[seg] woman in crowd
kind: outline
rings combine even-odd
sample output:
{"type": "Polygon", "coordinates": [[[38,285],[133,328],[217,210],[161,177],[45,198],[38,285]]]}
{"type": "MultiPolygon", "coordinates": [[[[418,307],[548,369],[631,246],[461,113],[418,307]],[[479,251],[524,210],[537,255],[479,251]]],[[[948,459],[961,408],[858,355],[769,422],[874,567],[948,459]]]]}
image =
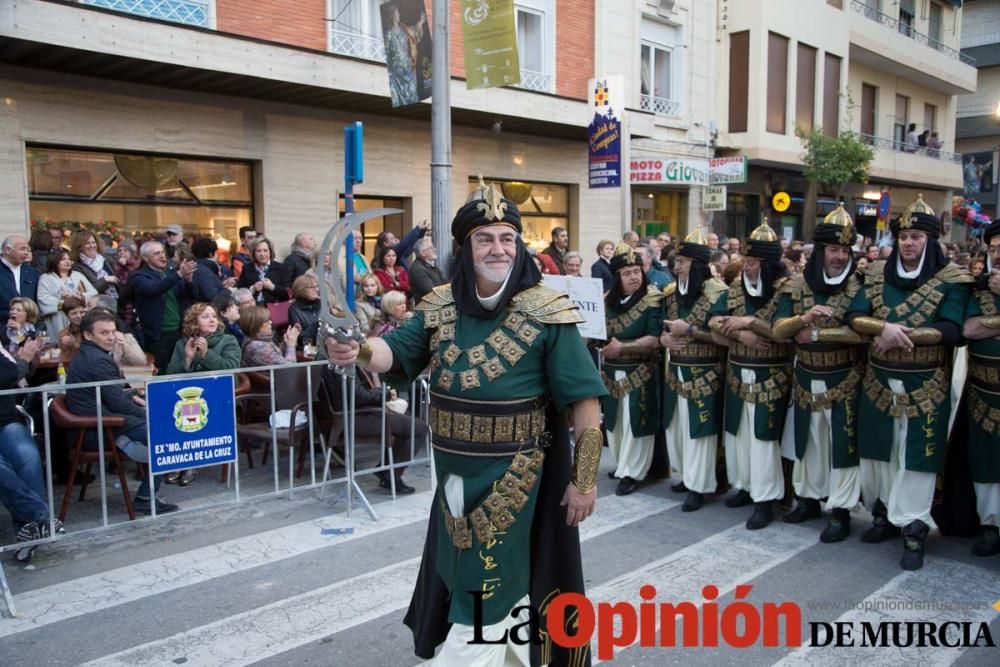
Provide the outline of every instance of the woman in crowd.
{"type": "Polygon", "coordinates": [[[72,238],[70,254],[73,261],[73,269],[80,272],[100,294],[111,296],[117,303],[118,295],[118,279],[111,264],[103,254],[103,248],[95,235],[86,229],[75,232],[72,238]]]}
{"type": "MultiPolygon", "coordinates": [[[[297,362],[296,348],[300,330],[296,325],[289,326],[284,335],[281,349],[273,341],[273,328],[269,312],[265,306],[251,306],[240,310],[240,327],[246,336],[243,346],[243,366],[248,367],[277,365],[297,362]]],[[[244,276],[249,267],[244,267],[244,276]]]]}
{"type": "Polygon", "coordinates": [[[228,290],[223,290],[213,299],[211,304],[213,308],[218,315],[226,332],[235,337],[239,345],[242,346],[245,336],[240,326],[240,310],[232,291],[228,290]]]}
{"type": "Polygon", "coordinates": [[[596,249],[598,256],[597,260],[592,265],[590,271],[591,277],[600,278],[603,283],[603,289],[606,291],[610,290],[613,285],[614,279],[614,275],[610,268],[610,259],[613,255],[614,251],[614,243],[610,240],[605,239],[598,242],[596,249]]]}
{"type": "Polygon", "coordinates": [[[298,325],[301,331],[297,346],[302,347],[306,340],[316,343],[320,316],[320,309],[321,305],[318,280],[315,275],[305,274],[295,279],[292,286],[292,292],[294,300],[289,309],[289,324],[298,325]]]}
{"type": "Polygon", "coordinates": [[[398,264],[396,250],[390,247],[382,250],[375,262],[376,268],[374,272],[386,292],[393,290],[401,292],[408,297],[410,288],[408,272],[398,264]]]}
{"type": "Polygon", "coordinates": [[[68,322],[66,326],[58,331],[58,342],[61,354],[61,360],[64,365],[68,363],[79,348],[82,341],[82,334],[80,328],[80,323],[86,311],[86,303],[80,295],[67,295],[62,302],[61,309],[68,322]]]}
{"type": "Polygon", "coordinates": [[[49,256],[53,248],[53,237],[49,230],[36,230],[31,233],[28,243],[32,253],[32,266],[37,270],[40,275],[47,271],[49,256]]]}
{"type": "Polygon", "coordinates": [[[66,327],[68,320],[62,308],[63,300],[69,296],[82,296],[85,302],[90,298],[97,295],[97,291],[82,273],[73,269],[73,262],[67,250],[59,249],[50,253],[46,271],[39,279],[37,293],[39,309],[45,323],[46,331],[54,334],[66,327]]]}
{"type": "Polygon", "coordinates": [[[39,314],[38,306],[33,300],[23,297],[14,297],[9,303],[9,318],[6,328],[6,334],[8,342],[8,349],[14,355],[27,339],[35,337],[39,314]]]}
{"type": "Polygon", "coordinates": [[[130,280],[133,273],[141,267],[141,259],[133,240],[125,240],[119,243],[117,254],[113,263],[113,269],[118,280],[119,290],[118,309],[120,318],[131,327],[134,322],[134,306],[133,302],[135,297],[131,288],[130,280]]]}
{"type": "Polygon", "coordinates": [[[287,301],[290,299],[285,267],[275,259],[273,247],[269,239],[265,237],[258,237],[251,246],[252,264],[243,268],[237,286],[243,288],[250,289],[257,304],[264,305],[271,303],[287,301]]]}
{"type": "Polygon", "coordinates": [[[377,330],[376,336],[381,337],[401,326],[405,321],[413,316],[413,313],[407,311],[407,300],[406,295],[398,291],[389,291],[383,297],[381,301],[381,309],[384,316],[384,320],[377,330]]]}
{"type": "Polygon", "coordinates": [[[371,335],[382,321],[381,303],[384,291],[381,282],[372,273],[365,273],[359,282],[361,293],[360,297],[356,299],[355,314],[359,321],[361,330],[367,335],[371,335]]]}

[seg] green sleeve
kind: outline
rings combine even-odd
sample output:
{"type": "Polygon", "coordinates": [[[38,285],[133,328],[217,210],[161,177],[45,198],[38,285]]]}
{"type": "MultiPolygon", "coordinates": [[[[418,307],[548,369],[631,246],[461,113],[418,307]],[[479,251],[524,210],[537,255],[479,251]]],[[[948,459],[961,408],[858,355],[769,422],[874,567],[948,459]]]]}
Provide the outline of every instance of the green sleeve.
{"type": "Polygon", "coordinates": [[[721,295],[709,309],[709,318],[720,315],[729,315],[728,298],[728,292],[721,293],[721,295]]]}
{"type": "Polygon", "coordinates": [[[643,335],[647,335],[659,337],[662,332],[663,326],[664,314],[662,306],[655,308],[650,308],[647,310],[646,327],[643,335]]]}
{"type": "Polygon", "coordinates": [[[778,301],[772,321],[776,321],[778,320],[792,317],[794,314],[791,294],[783,293],[778,296],[778,301]]]}
{"type": "Polygon", "coordinates": [[[407,385],[413,382],[429,364],[430,358],[429,344],[432,330],[425,328],[424,313],[418,310],[404,325],[387,334],[383,339],[392,352],[394,361],[394,369],[398,368],[399,372],[392,372],[385,374],[386,380],[394,385],[407,385]]]}
{"type": "Polygon", "coordinates": [[[546,372],[550,393],[558,410],[562,411],[574,403],[584,399],[606,397],[607,392],[595,365],[586,348],[576,325],[570,324],[546,325],[546,372]]]}
{"type": "Polygon", "coordinates": [[[963,326],[969,301],[969,286],[965,284],[952,283],[945,286],[944,298],[941,305],[938,315],[939,319],[946,319],[958,324],[960,328],[963,326]]]}
{"type": "Polygon", "coordinates": [[[968,301],[965,314],[967,319],[983,315],[982,309],[980,305],[979,300],[973,292],[968,301]]]}
{"type": "Polygon", "coordinates": [[[872,312],[872,305],[867,297],[866,290],[863,286],[855,295],[852,299],[847,309],[847,314],[864,315],[870,315],[872,312]]]}
{"type": "Polygon", "coordinates": [[[185,347],[187,338],[181,338],[176,344],[166,370],[166,374],[175,374],[189,372],[184,366],[185,356],[185,347]]]}

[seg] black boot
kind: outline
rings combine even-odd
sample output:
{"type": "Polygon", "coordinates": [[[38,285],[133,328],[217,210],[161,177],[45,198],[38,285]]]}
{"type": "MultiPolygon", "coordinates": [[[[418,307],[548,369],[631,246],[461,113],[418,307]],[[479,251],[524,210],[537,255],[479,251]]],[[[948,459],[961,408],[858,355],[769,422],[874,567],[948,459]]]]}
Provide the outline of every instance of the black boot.
{"type": "Polygon", "coordinates": [[[795,524],[821,517],[821,510],[820,503],[818,499],[799,497],[795,509],[785,514],[782,519],[786,523],[791,523],[795,524]]]}
{"type": "Polygon", "coordinates": [[[987,557],[1000,554],[1000,529],[995,526],[983,526],[982,531],[979,538],[972,548],[972,554],[976,556],[987,557]]]}
{"type": "Polygon", "coordinates": [[[929,531],[929,527],[923,522],[919,520],[915,520],[902,529],[904,548],[903,555],[900,562],[901,568],[905,570],[918,570],[923,566],[924,552],[924,543],[929,531]]]}
{"type": "Polygon", "coordinates": [[[675,493],[685,493],[689,491],[689,490],[685,485],[683,481],[682,481],[675,484],[671,485],[670,490],[675,493]]]}
{"type": "Polygon", "coordinates": [[[753,513],[746,523],[747,530],[758,530],[763,528],[771,523],[773,516],[773,501],[755,502],[755,508],[753,513]]]}
{"type": "Polygon", "coordinates": [[[621,479],[616,489],[616,495],[621,496],[629,495],[636,490],[638,486],[638,482],[633,478],[626,476],[621,479]]]}
{"type": "Polygon", "coordinates": [[[847,509],[841,508],[834,508],[830,518],[828,524],[821,534],[819,539],[824,543],[833,543],[842,541],[847,538],[850,532],[850,513],[847,509]]]}
{"type": "Polygon", "coordinates": [[[615,479],[617,478],[614,470],[610,471],[607,474],[610,479],[615,479]]]}
{"type": "Polygon", "coordinates": [[[744,490],[740,490],[724,502],[725,507],[736,508],[743,507],[752,503],[752,500],[748,491],[744,490]]]}
{"type": "Polygon", "coordinates": [[[689,491],[682,507],[682,512],[692,512],[701,508],[704,503],[704,497],[702,493],[693,491],[689,491]]]}
{"type": "Polygon", "coordinates": [[[872,510],[873,518],[873,522],[872,526],[861,534],[861,541],[867,543],[880,543],[890,538],[900,535],[900,529],[890,523],[887,518],[887,509],[881,500],[877,500],[872,510]]]}

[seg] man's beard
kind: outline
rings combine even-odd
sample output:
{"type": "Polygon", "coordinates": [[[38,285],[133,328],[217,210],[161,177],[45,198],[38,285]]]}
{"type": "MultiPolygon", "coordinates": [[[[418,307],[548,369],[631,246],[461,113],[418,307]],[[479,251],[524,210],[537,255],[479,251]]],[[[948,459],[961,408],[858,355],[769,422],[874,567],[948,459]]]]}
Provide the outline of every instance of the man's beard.
{"type": "Polygon", "coordinates": [[[505,269],[494,269],[487,265],[486,260],[481,262],[474,262],[474,268],[477,275],[492,283],[501,284],[506,280],[513,267],[513,262],[509,263],[505,269]]]}

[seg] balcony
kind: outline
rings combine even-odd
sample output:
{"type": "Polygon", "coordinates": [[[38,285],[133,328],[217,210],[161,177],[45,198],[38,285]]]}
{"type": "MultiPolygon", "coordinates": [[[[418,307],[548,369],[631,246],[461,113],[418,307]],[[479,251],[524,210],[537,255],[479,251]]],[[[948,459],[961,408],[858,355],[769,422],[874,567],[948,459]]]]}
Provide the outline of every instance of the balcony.
{"type": "Polygon", "coordinates": [[[211,11],[212,0],[77,0],[80,4],[103,8],[143,17],[173,22],[187,25],[212,28],[211,11]]]}
{"type": "Polygon", "coordinates": [[[923,156],[935,159],[948,161],[958,164],[962,164],[962,156],[959,154],[922,147],[918,147],[914,150],[905,143],[892,139],[863,134],[857,136],[865,143],[879,150],[891,150],[914,155],[923,156]]]}
{"type": "Polygon", "coordinates": [[[516,87],[528,90],[540,92],[551,92],[551,85],[552,79],[551,75],[545,73],[524,69],[520,70],[521,81],[516,87]]]}
{"type": "Polygon", "coordinates": [[[922,185],[935,188],[961,189],[962,156],[956,153],[919,147],[914,150],[904,143],[893,139],[858,133],[858,138],[875,149],[875,157],[871,164],[871,172],[873,180],[890,180],[922,185]]]}
{"type": "Polygon", "coordinates": [[[385,62],[385,52],[383,40],[363,33],[345,31],[330,29],[330,50],[334,53],[374,61],[385,62]]]}
{"type": "Polygon", "coordinates": [[[650,112],[660,116],[678,117],[680,113],[680,102],[650,95],[640,95],[640,110],[650,112]]]}
{"type": "Polygon", "coordinates": [[[940,52],[950,58],[957,60],[974,67],[976,63],[975,59],[963,54],[959,51],[915,30],[910,26],[890,16],[868,6],[864,0],[852,0],[852,8],[866,17],[900,34],[940,52]]]}

